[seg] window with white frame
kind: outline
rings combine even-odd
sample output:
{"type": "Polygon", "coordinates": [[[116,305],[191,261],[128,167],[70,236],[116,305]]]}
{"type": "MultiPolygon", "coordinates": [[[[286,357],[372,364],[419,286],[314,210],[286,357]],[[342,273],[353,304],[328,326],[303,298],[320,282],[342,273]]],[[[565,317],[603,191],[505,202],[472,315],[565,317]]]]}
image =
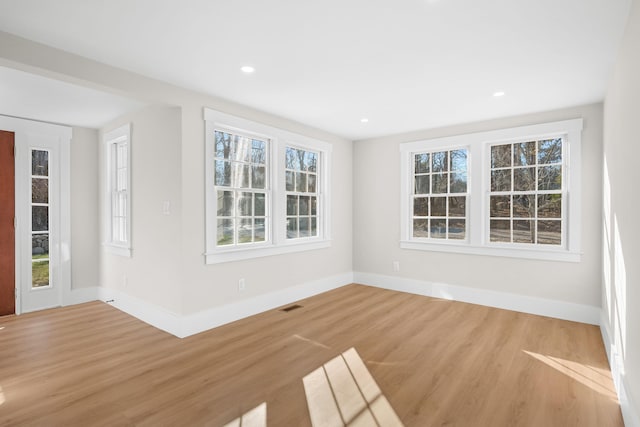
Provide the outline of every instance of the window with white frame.
{"type": "Polygon", "coordinates": [[[105,148],[104,157],[106,161],[105,194],[104,201],[105,211],[103,216],[105,220],[105,240],[104,244],[108,251],[115,254],[125,256],[131,256],[131,176],[130,147],[131,139],[130,135],[131,125],[127,124],[105,134],[104,139],[105,148]]]}
{"type": "Polygon", "coordinates": [[[320,156],[318,152],[287,146],[285,163],[287,210],[287,239],[314,237],[318,236],[318,160],[320,156]]]}
{"type": "Polygon", "coordinates": [[[267,174],[268,170],[267,153],[269,143],[267,139],[242,135],[237,132],[219,130],[215,130],[215,191],[217,202],[216,246],[232,247],[265,242],[267,238],[268,217],[266,207],[269,200],[269,193],[267,189],[267,174]]]}
{"type": "Polygon", "coordinates": [[[330,245],[329,191],[328,166],[330,162],[331,148],[330,144],[280,129],[205,108],[206,137],[206,263],[217,263],[326,247],[330,245]]]}
{"type": "Polygon", "coordinates": [[[466,238],[467,175],[467,151],[464,147],[456,150],[432,151],[422,152],[413,154],[413,176],[412,237],[418,239],[439,239],[462,240],[466,238]]]}
{"type": "Polygon", "coordinates": [[[582,119],[563,121],[401,144],[401,207],[401,248],[553,260],[580,261],[580,184],[582,119]]]}

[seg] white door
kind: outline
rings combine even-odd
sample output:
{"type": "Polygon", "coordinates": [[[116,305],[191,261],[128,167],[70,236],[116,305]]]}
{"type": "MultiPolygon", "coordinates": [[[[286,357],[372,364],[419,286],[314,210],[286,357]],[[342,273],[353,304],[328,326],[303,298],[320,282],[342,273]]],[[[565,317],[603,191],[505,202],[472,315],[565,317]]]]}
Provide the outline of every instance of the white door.
{"type": "Polygon", "coordinates": [[[16,283],[18,302],[16,309],[17,313],[34,311],[63,305],[63,298],[70,290],[70,257],[69,242],[70,238],[69,199],[69,155],[71,128],[0,116],[0,128],[15,132],[16,261],[16,283]]]}

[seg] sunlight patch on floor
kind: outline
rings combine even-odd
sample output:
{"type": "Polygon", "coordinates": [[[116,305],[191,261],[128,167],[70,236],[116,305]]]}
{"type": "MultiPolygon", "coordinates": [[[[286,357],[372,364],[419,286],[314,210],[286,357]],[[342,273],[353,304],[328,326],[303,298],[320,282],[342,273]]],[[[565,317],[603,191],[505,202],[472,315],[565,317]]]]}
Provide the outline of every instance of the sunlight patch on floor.
{"type": "Polygon", "coordinates": [[[614,389],[610,373],[605,370],[597,368],[584,364],[556,357],[543,355],[541,354],[523,350],[524,353],[540,361],[575,380],[597,392],[617,402],[617,396],[614,389]]]}
{"type": "Polygon", "coordinates": [[[355,349],[351,348],[340,355],[329,361],[303,378],[303,383],[313,427],[376,426],[382,427],[393,426],[403,427],[403,424],[380,389],[355,349]]]}
{"type": "Polygon", "coordinates": [[[265,401],[263,403],[252,409],[248,411],[241,416],[230,422],[223,427],[267,427],[267,405],[265,401]]]}

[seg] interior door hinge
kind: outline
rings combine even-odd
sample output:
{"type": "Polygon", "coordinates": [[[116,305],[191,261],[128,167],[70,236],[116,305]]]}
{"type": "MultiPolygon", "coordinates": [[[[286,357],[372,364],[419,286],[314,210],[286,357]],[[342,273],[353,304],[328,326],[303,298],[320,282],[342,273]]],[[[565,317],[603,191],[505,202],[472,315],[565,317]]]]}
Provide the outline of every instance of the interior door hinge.
{"type": "Polygon", "coordinates": [[[14,216],[14,222],[13,220],[14,229],[17,229],[17,217],[14,216]]]}

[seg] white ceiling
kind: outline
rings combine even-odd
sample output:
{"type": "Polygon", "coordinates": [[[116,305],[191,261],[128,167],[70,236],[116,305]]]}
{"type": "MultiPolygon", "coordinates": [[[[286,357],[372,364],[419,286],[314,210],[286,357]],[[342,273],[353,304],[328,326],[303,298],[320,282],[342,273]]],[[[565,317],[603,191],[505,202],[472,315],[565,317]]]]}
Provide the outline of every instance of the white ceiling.
{"type": "Polygon", "coordinates": [[[140,108],[145,104],[130,99],[40,76],[0,66],[0,114],[48,122],[76,126],[92,128],[98,128],[121,115],[140,108]]]}
{"type": "Polygon", "coordinates": [[[158,79],[237,102],[350,138],[357,139],[602,101],[631,0],[207,0],[0,0],[0,28],[4,31],[158,79]],[[238,70],[243,65],[253,65],[257,72],[247,76],[238,70]],[[504,97],[493,98],[495,91],[507,92],[504,97]]]}

